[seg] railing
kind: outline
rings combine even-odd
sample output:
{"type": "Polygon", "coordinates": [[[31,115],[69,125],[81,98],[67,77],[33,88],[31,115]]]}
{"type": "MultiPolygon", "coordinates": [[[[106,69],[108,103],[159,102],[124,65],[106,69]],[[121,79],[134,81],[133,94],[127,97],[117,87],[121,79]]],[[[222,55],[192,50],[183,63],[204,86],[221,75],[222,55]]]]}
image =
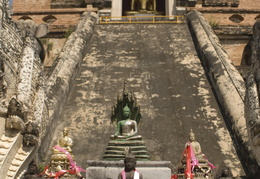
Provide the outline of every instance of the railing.
{"type": "Polygon", "coordinates": [[[112,17],[108,17],[110,16],[104,17],[100,17],[99,23],[101,24],[105,24],[122,23],[185,23],[185,16],[181,15],[177,15],[179,16],[130,16],[112,17]]]}

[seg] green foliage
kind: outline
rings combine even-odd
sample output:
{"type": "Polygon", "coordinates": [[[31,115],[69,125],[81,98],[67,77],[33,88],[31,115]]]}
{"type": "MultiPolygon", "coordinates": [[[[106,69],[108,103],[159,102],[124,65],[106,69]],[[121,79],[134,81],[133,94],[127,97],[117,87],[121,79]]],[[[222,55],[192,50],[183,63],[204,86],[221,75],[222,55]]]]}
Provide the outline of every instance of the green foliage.
{"type": "Polygon", "coordinates": [[[53,43],[51,42],[50,41],[47,45],[46,51],[49,57],[49,54],[53,47],[53,43]]]}
{"type": "Polygon", "coordinates": [[[209,24],[211,27],[211,28],[215,30],[215,29],[219,29],[219,21],[217,21],[214,19],[210,19],[209,24]]]}
{"type": "Polygon", "coordinates": [[[69,27],[67,31],[66,30],[64,35],[66,39],[70,36],[73,31],[74,33],[74,28],[73,27],[69,27]]]}
{"type": "Polygon", "coordinates": [[[43,163],[39,163],[41,164],[38,164],[38,168],[40,172],[43,172],[45,167],[43,163]]]}
{"type": "Polygon", "coordinates": [[[48,39],[40,39],[40,40],[42,44],[42,45],[46,47],[46,52],[49,57],[50,52],[53,48],[53,43],[48,41],[50,40],[48,39]]]}

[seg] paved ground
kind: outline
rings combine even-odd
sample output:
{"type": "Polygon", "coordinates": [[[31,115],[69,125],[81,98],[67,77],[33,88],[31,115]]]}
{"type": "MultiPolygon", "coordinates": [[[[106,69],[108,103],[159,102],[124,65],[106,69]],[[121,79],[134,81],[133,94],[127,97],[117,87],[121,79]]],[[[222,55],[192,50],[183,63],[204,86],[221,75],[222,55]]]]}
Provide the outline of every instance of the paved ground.
{"type": "Polygon", "coordinates": [[[74,141],[73,152],[77,161],[82,167],[86,167],[86,160],[100,160],[102,157],[109,140],[109,136],[115,132],[115,127],[110,124],[111,107],[118,91],[122,91],[124,80],[128,81],[128,89],[134,92],[141,107],[143,122],[139,130],[145,141],[152,160],[170,160],[173,164],[173,172],[175,172],[185,144],[188,140],[188,135],[191,127],[196,135],[196,139],[200,142],[204,153],[212,163],[218,166],[224,161],[232,168],[235,175],[239,175],[240,165],[229,134],[226,128],[216,102],[197,55],[186,24],[142,25],[138,24],[134,25],[124,24],[120,25],[98,25],[88,50],[88,54],[84,60],[81,72],[76,80],[74,86],[62,115],[64,122],[71,130],[71,135],[74,141]]]}

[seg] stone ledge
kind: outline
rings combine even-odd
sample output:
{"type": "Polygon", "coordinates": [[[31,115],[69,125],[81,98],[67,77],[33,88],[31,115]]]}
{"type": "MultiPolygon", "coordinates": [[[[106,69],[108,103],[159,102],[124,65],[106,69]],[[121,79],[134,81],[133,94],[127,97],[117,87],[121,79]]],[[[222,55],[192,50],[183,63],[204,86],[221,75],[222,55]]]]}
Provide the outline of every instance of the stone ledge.
{"type": "MultiPolygon", "coordinates": [[[[123,161],[122,160],[120,161],[102,161],[92,160],[88,160],[87,162],[88,166],[98,166],[109,167],[107,166],[114,167],[123,167],[124,165],[123,161]]],[[[171,163],[170,161],[137,161],[137,167],[170,167],[171,163]]]]}
{"type": "MultiPolygon", "coordinates": [[[[89,160],[87,162],[89,166],[86,170],[87,170],[86,177],[86,179],[113,179],[117,178],[119,173],[124,169],[124,165],[123,161],[99,161],[89,160]]],[[[137,171],[138,171],[143,174],[143,177],[148,179],[170,179],[171,177],[171,169],[168,167],[172,164],[171,163],[170,161],[137,161],[137,165],[136,167],[137,171]]]]}
{"type": "Polygon", "coordinates": [[[30,12],[27,10],[21,11],[23,10],[17,11],[16,10],[13,14],[13,16],[20,15],[28,14],[31,15],[48,14],[67,14],[76,13],[76,14],[80,13],[80,14],[84,12],[97,12],[98,10],[98,8],[88,8],[88,10],[85,6],[85,8],[74,8],[58,9],[45,9],[44,11],[40,10],[31,10],[30,12]]]}
{"type": "Polygon", "coordinates": [[[203,7],[199,8],[193,7],[187,7],[187,11],[190,12],[194,10],[196,10],[202,13],[251,13],[255,14],[256,13],[260,13],[260,9],[244,9],[240,8],[224,7],[203,7]]]}

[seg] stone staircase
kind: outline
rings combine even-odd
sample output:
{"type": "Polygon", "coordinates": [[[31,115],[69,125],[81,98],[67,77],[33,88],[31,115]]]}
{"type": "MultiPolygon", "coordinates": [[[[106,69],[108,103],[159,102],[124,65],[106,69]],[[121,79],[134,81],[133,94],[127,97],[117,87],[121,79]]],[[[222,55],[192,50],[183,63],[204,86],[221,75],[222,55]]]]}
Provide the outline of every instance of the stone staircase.
{"type": "Polygon", "coordinates": [[[5,178],[7,172],[10,166],[13,159],[16,155],[18,150],[22,144],[22,136],[19,131],[13,130],[6,130],[4,134],[1,136],[0,141],[0,176],[3,178],[5,178]]]}
{"type": "Polygon", "coordinates": [[[20,167],[25,163],[26,159],[28,159],[31,153],[33,152],[34,146],[25,147],[21,146],[18,151],[13,160],[11,163],[11,164],[7,172],[7,176],[6,179],[13,179],[18,175],[20,174],[18,173],[22,171],[19,171],[20,167]]]}

